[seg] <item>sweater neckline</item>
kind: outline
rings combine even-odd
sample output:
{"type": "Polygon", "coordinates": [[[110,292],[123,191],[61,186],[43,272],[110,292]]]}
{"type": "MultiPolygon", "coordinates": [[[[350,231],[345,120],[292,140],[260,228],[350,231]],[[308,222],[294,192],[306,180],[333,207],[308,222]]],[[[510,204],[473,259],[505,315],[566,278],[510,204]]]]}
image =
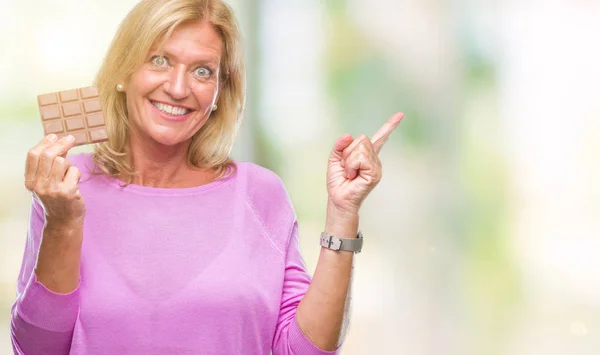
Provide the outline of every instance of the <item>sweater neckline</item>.
{"type": "Polygon", "coordinates": [[[175,196],[192,195],[202,193],[211,190],[228,182],[234,179],[238,172],[239,166],[237,161],[233,161],[236,166],[235,170],[230,165],[227,169],[226,176],[202,185],[182,188],[176,188],[154,187],[135,184],[129,184],[125,186],[124,182],[114,177],[108,176],[104,174],[101,175],[108,185],[124,192],[130,192],[139,194],[150,195],[175,196]]]}

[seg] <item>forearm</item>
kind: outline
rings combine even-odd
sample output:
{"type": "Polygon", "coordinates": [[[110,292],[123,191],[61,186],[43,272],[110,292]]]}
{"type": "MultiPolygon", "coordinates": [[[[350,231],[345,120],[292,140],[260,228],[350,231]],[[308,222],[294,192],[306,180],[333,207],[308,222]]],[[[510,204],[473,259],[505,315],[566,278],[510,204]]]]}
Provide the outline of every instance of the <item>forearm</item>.
{"type": "Polygon", "coordinates": [[[71,226],[63,225],[58,226],[51,223],[47,223],[44,227],[38,256],[35,271],[38,281],[51,291],[64,294],[69,293],[76,289],[80,280],[80,268],[81,250],[83,231],[83,223],[76,224],[71,226]]]}
{"type": "Polygon", "coordinates": [[[36,212],[34,203],[31,223],[28,233],[24,257],[17,287],[17,297],[11,311],[11,340],[16,354],[69,354],[74,328],[79,311],[80,297],[77,286],[79,278],[79,261],[81,245],[82,228],[66,229],[63,223],[61,229],[44,223],[42,215],[36,212]]]}
{"type": "MultiPolygon", "coordinates": [[[[299,305],[296,316],[300,328],[313,344],[324,350],[333,350],[338,348],[348,315],[349,299],[354,253],[346,251],[335,251],[322,247],[314,275],[308,290],[299,305]]],[[[328,211],[325,232],[331,235],[346,238],[355,238],[358,230],[358,214],[339,214],[333,207],[328,207],[328,211]]]]}

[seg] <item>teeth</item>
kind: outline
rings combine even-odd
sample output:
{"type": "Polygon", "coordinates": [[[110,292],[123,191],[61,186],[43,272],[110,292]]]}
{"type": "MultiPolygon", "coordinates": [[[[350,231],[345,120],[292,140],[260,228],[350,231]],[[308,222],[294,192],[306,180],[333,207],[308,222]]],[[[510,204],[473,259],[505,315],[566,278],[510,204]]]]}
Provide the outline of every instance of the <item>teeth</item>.
{"type": "Polygon", "coordinates": [[[161,111],[170,115],[177,116],[185,115],[186,114],[190,112],[190,110],[183,108],[178,107],[174,107],[169,105],[157,102],[152,102],[151,100],[151,103],[161,111]]]}

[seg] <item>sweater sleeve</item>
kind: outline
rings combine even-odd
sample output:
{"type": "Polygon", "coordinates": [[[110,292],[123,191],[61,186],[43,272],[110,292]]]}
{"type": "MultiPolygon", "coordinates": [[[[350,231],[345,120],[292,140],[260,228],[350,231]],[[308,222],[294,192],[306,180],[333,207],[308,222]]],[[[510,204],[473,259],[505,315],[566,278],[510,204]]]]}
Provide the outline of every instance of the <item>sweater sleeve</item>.
{"type": "Polygon", "coordinates": [[[272,347],[273,355],[314,355],[339,354],[340,349],[333,351],[326,351],[319,348],[313,344],[303,333],[299,327],[296,320],[296,314],[297,308],[302,298],[306,293],[310,284],[311,280],[299,250],[298,225],[296,220],[293,225],[290,239],[287,251],[285,267],[285,273],[279,317],[277,323],[272,347]]]}
{"type": "Polygon", "coordinates": [[[36,200],[32,199],[31,209],[24,254],[20,272],[17,282],[17,297],[12,307],[11,316],[11,340],[15,354],[31,355],[36,354],[47,354],[60,355],[69,353],[74,329],[79,310],[79,287],[69,294],[58,294],[49,290],[37,280],[34,270],[37,259],[44,223],[44,212],[42,207],[36,200]]]}

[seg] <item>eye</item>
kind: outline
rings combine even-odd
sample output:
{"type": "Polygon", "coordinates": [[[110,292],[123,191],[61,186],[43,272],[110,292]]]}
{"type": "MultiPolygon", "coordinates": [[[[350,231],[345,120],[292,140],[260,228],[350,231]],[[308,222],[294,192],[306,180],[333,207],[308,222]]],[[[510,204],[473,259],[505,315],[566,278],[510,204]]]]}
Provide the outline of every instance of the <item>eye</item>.
{"type": "Polygon", "coordinates": [[[200,67],[196,69],[195,68],[194,73],[195,75],[202,78],[207,78],[211,76],[212,74],[212,70],[208,68],[204,67],[200,67]]]}
{"type": "Polygon", "coordinates": [[[163,56],[156,55],[151,58],[151,62],[153,66],[162,68],[166,68],[168,66],[168,62],[167,58],[163,56]]]}

